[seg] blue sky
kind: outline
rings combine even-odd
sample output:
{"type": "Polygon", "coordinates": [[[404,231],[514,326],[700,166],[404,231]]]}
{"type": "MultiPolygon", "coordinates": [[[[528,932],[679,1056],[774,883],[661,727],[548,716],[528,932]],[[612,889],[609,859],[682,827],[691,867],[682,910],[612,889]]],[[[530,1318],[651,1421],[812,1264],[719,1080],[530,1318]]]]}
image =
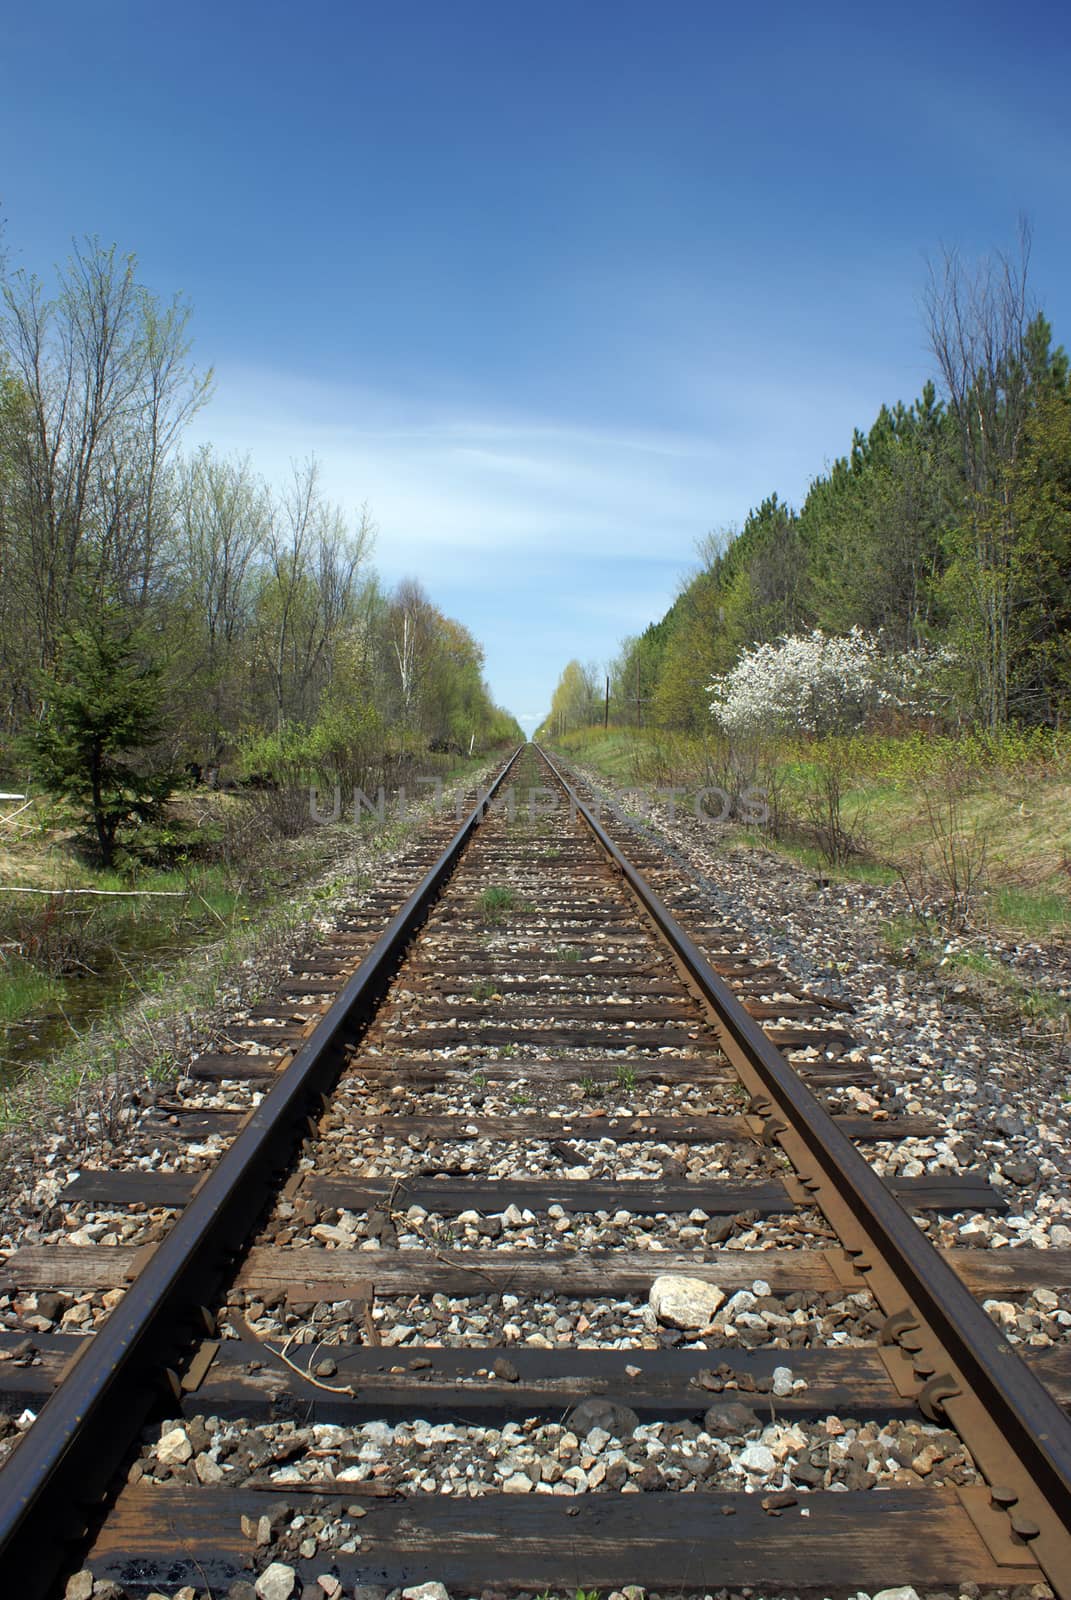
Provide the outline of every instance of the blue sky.
{"type": "Polygon", "coordinates": [[[270,478],[314,450],[332,496],[353,508],[367,499],[380,528],[375,561],[388,583],[411,572],[482,640],[495,695],[532,726],[569,656],[600,662],[667,606],[706,531],[734,526],[770,491],[794,501],[885,401],[914,397],[931,368],[919,304],[928,255],[1011,246],[1021,210],[1034,225],[1033,285],[1062,342],[1071,344],[1071,120],[1067,112],[1071,28],[1065,8],[1040,4],[894,7],[616,3],[199,4],[168,8],[59,0],[45,11],[6,7],[0,47],[0,192],[14,262],[45,273],[77,234],[94,233],[138,254],[144,278],[161,295],[180,288],[193,303],[196,356],[217,370],[216,396],[190,435],[245,454],[270,478]]]}

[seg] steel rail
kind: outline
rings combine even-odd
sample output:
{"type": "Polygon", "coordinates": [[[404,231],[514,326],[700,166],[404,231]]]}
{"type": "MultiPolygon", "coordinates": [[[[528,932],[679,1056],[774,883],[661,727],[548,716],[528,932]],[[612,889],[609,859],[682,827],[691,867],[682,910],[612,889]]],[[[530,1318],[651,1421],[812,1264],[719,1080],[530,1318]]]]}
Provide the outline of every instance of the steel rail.
{"type": "Polygon", "coordinates": [[[664,939],[712,1012],[729,1059],[748,1068],[767,1095],[766,1134],[781,1143],[800,1170],[802,1160],[819,1175],[800,1174],[816,1203],[828,1208],[842,1241],[854,1222],[859,1240],[853,1246],[859,1289],[870,1286],[890,1317],[889,1335],[913,1355],[920,1403],[933,1417],[943,1413],[964,1439],[991,1486],[995,1509],[1010,1513],[997,1519],[1012,1549],[1028,1550],[1062,1600],[1071,1598],[1071,1420],[1015,1352],[968,1289],[818,1101],[599,822],[546,752],[535,747],[664,939]],[[889,1271],[900,1290],[898,1306],[888,1304],[889,1271]],[[787,1121],[769,1115],[775,1107],[787,1121]]]}
{"type": "Polygon", "coordinates": [[[267,1197],[289,1166],[299,1138],[322,1096],[332,1088],[344,1064],[343,1049],[372,1015],[402,956],[525,746],[520,746],[473,808],[441,855],[394,917],[200,1187],[98,1333],[89,1339],[0,1474],[0,1590],[32,1600],[45,1596],[70,1554],[70,1543],[84,1538],[97,1506],[166,1385],[166,1376],[197,1338],[213,1331],[208,1306],[249,1237],[267,1197]]]}

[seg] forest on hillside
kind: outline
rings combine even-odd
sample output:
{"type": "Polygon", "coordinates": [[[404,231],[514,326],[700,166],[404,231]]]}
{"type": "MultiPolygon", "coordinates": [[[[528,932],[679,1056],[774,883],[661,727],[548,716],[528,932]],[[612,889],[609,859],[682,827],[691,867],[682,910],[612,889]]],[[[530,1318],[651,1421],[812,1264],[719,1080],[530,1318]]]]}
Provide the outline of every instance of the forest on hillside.
{"type": "MultiPolygon", "coordinates": [[[[992,255],[973,269],[949,254],[931,272],[924,308],[935,370],[917,400],[883,405],[867,432],[856,430],[848,452],[815,478],[798,509],[771,492],[734,532],[711,534],[701,547],[701,563],[664,616],[636,637],[626,638],[609,670],[609,719],[620,725],[699,733],[712,728],[710,685],[779,641],[810,635],[861,637],[891,662],[909,655],[941,664],[926,707],[931,726],[996,730],[1011,724],[1060,727],[1071,705],[1071,388],[1068,359],[1028,288],[1029,237],[1024,227],[1016,256],[992,255]]],[[[602,667],[575,659],[564,669],[542,732],[555,734],[602,721],[607,714],[602,667]]]]}
{"type": "Polygon", "coordinates": [[[36,785],[87,807],[104,863],[113,856],[117,829],[156,810],[182,777],[279,782],[300,773],[364,788],[396,778],[428,752],[469,753],[521,736],[513,718],[494,705],[484,680],[482,648],[465,627],[442,613],[415,578],[385,591],[371,563],[376,529],[368,507],[355,512],[329,501],[315,459],[295,463],[282,487],[265,483],[246,462],[207,447],[183,450],[184,429],[211,397],[213,376],[193,363],[189,307],[179,297],[163,300],[140,281],[136,259],[92,240],[78,246],[51,286],[0,256],[0,761],[7,786],[36,785]]]}

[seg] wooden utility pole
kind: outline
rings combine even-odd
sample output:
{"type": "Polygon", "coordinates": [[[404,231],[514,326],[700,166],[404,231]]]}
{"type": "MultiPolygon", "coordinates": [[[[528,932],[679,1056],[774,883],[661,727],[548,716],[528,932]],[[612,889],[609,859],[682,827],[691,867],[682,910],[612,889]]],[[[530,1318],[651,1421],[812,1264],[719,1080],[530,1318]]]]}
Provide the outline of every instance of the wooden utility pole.
{"type": "Polygon", "coordinates": [[[610,692],[610,679],[608,674],[606,680],[605,706],[604,717],[604,729],[608,729],[610,692]]]}

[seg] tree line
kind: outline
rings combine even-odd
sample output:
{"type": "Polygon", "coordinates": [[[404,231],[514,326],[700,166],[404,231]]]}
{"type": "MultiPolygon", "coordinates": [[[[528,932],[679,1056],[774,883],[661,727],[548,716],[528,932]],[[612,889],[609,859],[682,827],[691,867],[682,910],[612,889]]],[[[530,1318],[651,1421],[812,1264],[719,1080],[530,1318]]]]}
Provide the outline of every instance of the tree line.
{"type": "Polygon", "coordinates": [[[352,783],[430,750],[465,752],[521,736],[513,718],[494,704],[483,678],[482,648],[467,629],[441,612],[414,578],[386,592],[371,563],[376,528],[367,506],[352,516],[327,498],[315,460],[295,464],[285,486],[270,486],[243,460],[228,459],[209,446],[183,453],[183,430],[211,396],[212,374],[198,370],[191,356],[190,307],[178,297],[164,302],[140,281],[136,259],[90,240],[76,247],[50,293],[39,278],[0,259],[0,759],[10,782],[31,772],[57,791],[91,799],[102,855],[110,857],[115,836],[99,786],[111,787],[110,809],[129,815],[158,803],[184,768],[197,772],[292,762],[352,783]]]}
{"type": "MultiPolygon", "coordinates": [[[[710,725],[708,686],[755,647],[817,629],[838,636],[859,628],[889,655],[933,646],[954,664],[944,715],[952,722],[996,729],[1010,722],[1059,726],[1071,704],[1071,387],[1068,358],[1028,290],[1029,236],[1024,226],[1015,256],[995,254],[971,269],[954,253],[932,268],[924,303],[936,373],[912,404],[883,405],[868,432],[856,431],[849,452],[815,478],[798,509],[772,494],[750,512],[740,530],[709,536],[701,548],[701,564],[663,617],[623,644],[610,670],[610,716],[619,723],[698,731],[710,725]]],[[[605,715],[602,671],[573,660],[562,673],[545,727],[550,732],[599,721],[605,715]]]]}

